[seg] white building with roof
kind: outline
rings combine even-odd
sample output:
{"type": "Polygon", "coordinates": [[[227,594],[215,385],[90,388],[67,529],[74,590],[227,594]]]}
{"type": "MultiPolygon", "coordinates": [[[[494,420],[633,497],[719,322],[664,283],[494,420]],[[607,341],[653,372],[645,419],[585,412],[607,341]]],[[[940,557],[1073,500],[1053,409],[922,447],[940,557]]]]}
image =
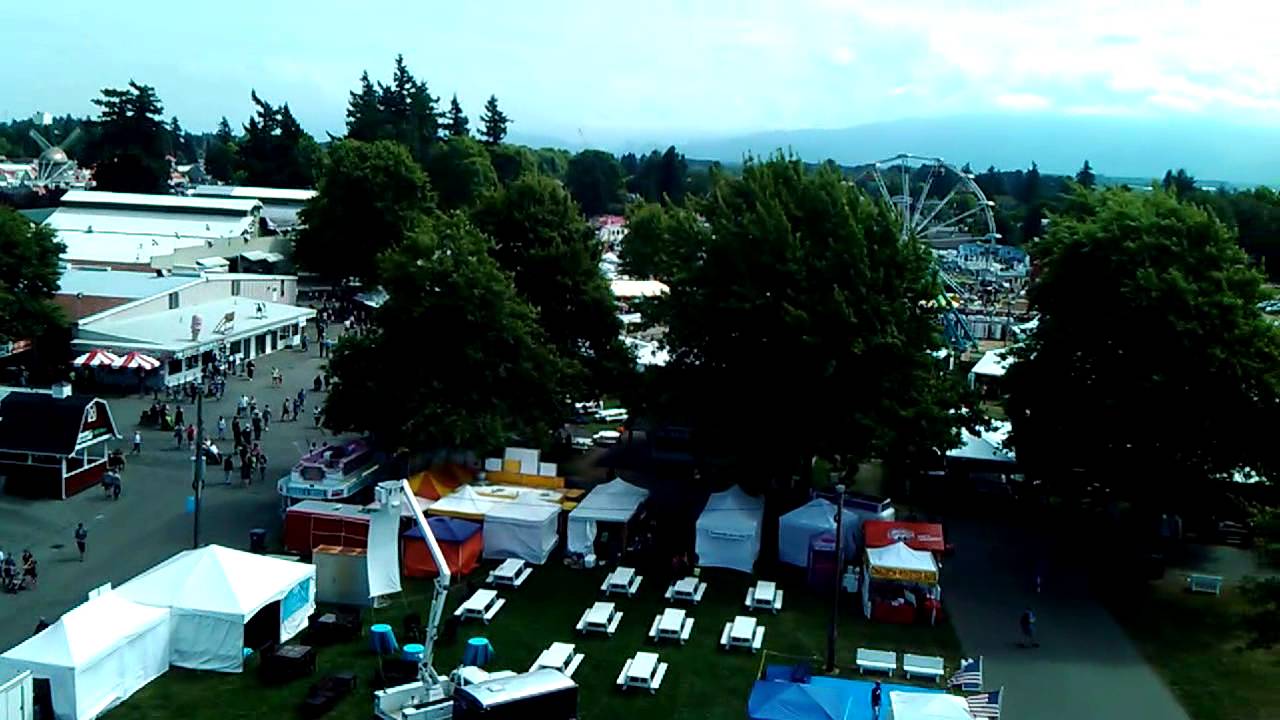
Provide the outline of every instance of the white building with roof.
{"type": "Polygon", "coordinates": [[[220,185],[197,185],[189,191],[189,195],[197,197],[249,199],[260,201],[263,207],[262,215],[275,227],[284,230],[297,227],[301,224],[299,214],[301,210],[316,194],[315,190],[307,189],[220,185]]]}
{"type": "Polygon", "coordinates": [[[218,265],[214,258],[228,259],[247,251],[280,251],[287,239],[261,235],[263,203],[251,198],[212,198],[71,190],[62,197],[60,206],[44,221],[67,247],[63,257],[72,262],[101,264],[126,269],[169,268],[182,264],[212,268],[218,265]]]}
{"type": "Polygon", "coordinates": [[[71,266],[64,271],[55,300],[76,322],[72,344],[77,353],[100,347],[118,354],[136,351],[161,359],[164,384],[175,385],[200,378],[201,369],[221,354],[247,359],[298,346],[304,326],[316,311],[296,306],[297,280],[294,276],[224,273],[161,274],[71,266]]]}

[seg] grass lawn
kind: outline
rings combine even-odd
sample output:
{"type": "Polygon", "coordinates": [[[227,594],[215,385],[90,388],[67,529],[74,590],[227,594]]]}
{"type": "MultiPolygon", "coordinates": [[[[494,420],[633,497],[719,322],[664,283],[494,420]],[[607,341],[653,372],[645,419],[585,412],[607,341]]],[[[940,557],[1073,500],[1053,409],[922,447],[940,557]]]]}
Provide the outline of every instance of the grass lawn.
{"type": "MultiPolygon", "coordinates": [[[[574,677],[580,687],[580,718],[615,718],[736,720],[744,716],[747,697],[766,655],[771,663],[788,662],[774,653],[815,658],[815,670],[822,669],[829,604],[804,587],[787,583],[784,609],[778,616],[763,614],[765,655],[721,651],[717,645],[724,622],[740,613],[749,578],[737,573],[705,572],[709,586],[702,603],[690,611],[696,621],[690,641],[684,646],[663,643],[657,650],[670,667],[660,692],[653,696],[634,691],[620,693],[613,684],[625,660],[639,650],[653,648],[645,637],[653,617],[664,607],[665,582],[659,577],[646,577],[636,598],[615,598],[624,616],[615,638],[575,636],[574,627],[583,610],[596,600],[605,571],[572,570],[556,563],[538,569],[521,589],[499,591],[508,601],[490,626],[470,622],[462,626],[454,643],[437,646],[436,667],[443,672],[457,664],[467,638],[481,634],[491,639],[498,658],[489,668],[524,671],[552,641],[574,642],[586,657],[574,677]]],[[[233,675],[172,669],[107,716],[112,720],[136,719],[233,720],[238,718],[293,717],[311,679],[273,688],[260,684],[252,661],[245,674],[233,675]]],[[[962,653],[950,625],[933,628],[876,624],[864,621],[851,604],[842,614],[838,643],[840,675],[857,675],[850,667],[856,646],[941,655],[952,668],[962,653]]],[[[371,716],[372,698],[367,683],[376,661],[367,650],[367,639],[347,645],[323,648],[319,653],[318,674],[343,670],[357,670],[362,687],[326,717],[336,720],[365,720],[371,716]]],[[[366,624],[383,620],[398,629],[405,613],[417,610],[425,615],[427,586],[421,582],[406,586],[405,598],[387,608],[367,611],[366,624]]],[[[450,595],[448,613],[464,599],[457,591],[450,595]]]]}
{"type": "Polygon", "coordinates": [[[1272,720],[1280,716],[1280,649],[1268,652],[1244,650],[1239,621],[1245,602],[1235,586],[1227,586],[1222,596],[1188,593],[1181,587],[1180,577],[1167,579],[1125,598],[1116,598],[1124,604],[1113,604],[1112,610],[1147,659],[1160,673],[1191,716],[1197,720],[1272,720]]]}

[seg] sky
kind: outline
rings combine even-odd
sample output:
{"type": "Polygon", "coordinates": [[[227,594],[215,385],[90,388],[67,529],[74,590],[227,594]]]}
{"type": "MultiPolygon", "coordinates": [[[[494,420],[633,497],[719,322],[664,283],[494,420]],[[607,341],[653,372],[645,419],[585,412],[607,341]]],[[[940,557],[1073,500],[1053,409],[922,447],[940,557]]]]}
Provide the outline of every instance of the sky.
{"type": "Polygon", "coordinates": [[[997,112],[1153,116],[1179,115],[1270,125],[1280,124],[1280,3],[1263,0],[1068,0],[876,0],[701,1],[635,0],[363,0],[357,3],[322,0],[220,0],[214,3],[177,3],[154,0],[68,0],[52,11],[37,2],[0,2],[0,27],[4,27],[5,71],[0,73],[0,121],[37,112],[89,114],[98,89],[134,80],[155,86],[167,109],[191,129],[211,129],[222,114],[239,124],[249,116],[251,87],[272,103],[287,102],[312,134],[340,133],[348,94],[365,68],[375,80],[387,80],[398,51],[436,96],[457,95],[473,119],[491,93],[514,120],[513,133],[594,143],[641,135],[669,138],[727,135],[763,130],[844,127],[893,119],[997,112]]]}

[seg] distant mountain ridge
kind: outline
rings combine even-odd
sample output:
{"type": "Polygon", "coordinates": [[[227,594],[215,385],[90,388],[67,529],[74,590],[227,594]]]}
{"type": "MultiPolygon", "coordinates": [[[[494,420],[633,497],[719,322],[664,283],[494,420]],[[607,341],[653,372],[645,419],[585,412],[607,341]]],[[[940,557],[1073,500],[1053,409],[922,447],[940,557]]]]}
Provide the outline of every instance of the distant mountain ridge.
{"type": "MultiPolygon", "coordinates": [[[[1184,168],[1199,179],[1224,181],[1237,185],[1280,185],[1280,127],[1259,127],[1191,117],[1165,118],[1011,114],[896,120],[836,129],[781,130],[726,137],[670,141],[688,157],[732,163],[740,162],[746,154],[765,155],[781,150],[793,152],[806,161],[833,159],[844,165],[859,165],[905,152],[939,156],[959,166],[968,162],[976,173],[990,166],[1005,170],[1029,167],[1034,160],[1045,173],[1073,174],[1087,158],[1098,175],[1131,178],[1159,178],[1169,168],[1184,168]]],[[[635,143],[612,142],[602,146],[617,153],[634,149],[635,143]]],[[[554,143],[542,136],[539,144],[557,144],[573,148],[582,143],[554,143]]]]}

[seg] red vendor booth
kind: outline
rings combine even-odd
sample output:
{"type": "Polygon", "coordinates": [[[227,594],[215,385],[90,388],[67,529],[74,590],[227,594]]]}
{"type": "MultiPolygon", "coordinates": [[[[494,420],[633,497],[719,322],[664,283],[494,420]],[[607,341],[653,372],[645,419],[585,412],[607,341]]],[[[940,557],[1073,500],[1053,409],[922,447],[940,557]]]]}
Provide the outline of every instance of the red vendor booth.
{"type": "Polygon", "coordinates": [[[71,386],[64,384],[47,391],[22,388],[3,388],[0,392],[0,473],[5,491],[11,494],[33,497],[64,499],[100,483],[105,471],[110,442],[120,437],[107,402],[93,396],[71,394],[71,386]]]}
{"type": "Polygon", "coordinates": [[[865,547],[870,548],[886,547],[898,542],[902,542],[912,549],[929,551],[940,556],[946,549],[942,525],[934,523],[925,523],[867,520],[863,525],[865,547]]]}
{"type": "MultiPolygon", "coordinates": [[[[436,516],[426,519],[454,577],[464,575],[474,570],[480,559],[483,549],[483,537],[481,524],[457,518],[436,516]]],[[[435,577],[438,573],[436,565],[431,557],[420,528],[415,526],[401,535],[403,552],[402,573],[410,577],[435,577]]]]}
{"type": "Polygon", "coordinates": [[[367,549],[370,517],[370,510],[358,505],[316,500],[305,500],[289,507],[284,518],[284,545],[291,552],[310,557],[314,548],[323,545],[354,549],[367,549]]]}

